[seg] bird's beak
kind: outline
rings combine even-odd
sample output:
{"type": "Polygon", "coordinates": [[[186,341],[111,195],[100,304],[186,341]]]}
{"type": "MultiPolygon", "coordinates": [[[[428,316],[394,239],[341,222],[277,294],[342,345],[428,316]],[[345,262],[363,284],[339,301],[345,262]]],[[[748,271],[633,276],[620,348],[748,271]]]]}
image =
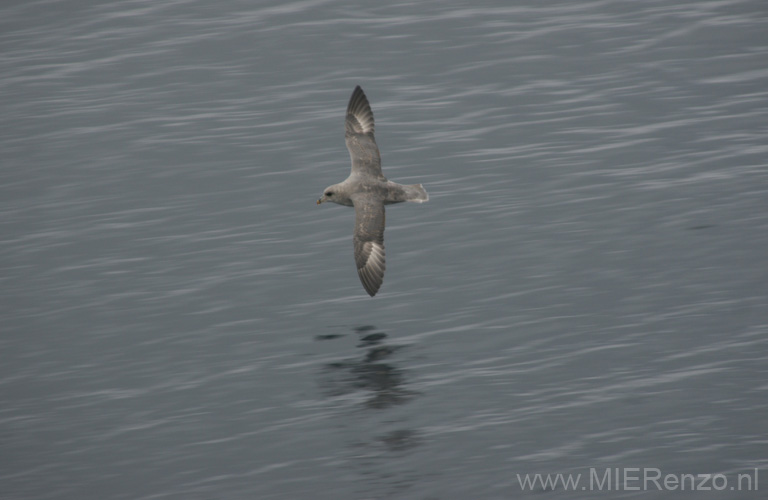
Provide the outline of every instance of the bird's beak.
{"type": "Polygon", "coordinates": [[[317,200],[317,205],[319,205],[323,202],[322,198],[317,200]]]}

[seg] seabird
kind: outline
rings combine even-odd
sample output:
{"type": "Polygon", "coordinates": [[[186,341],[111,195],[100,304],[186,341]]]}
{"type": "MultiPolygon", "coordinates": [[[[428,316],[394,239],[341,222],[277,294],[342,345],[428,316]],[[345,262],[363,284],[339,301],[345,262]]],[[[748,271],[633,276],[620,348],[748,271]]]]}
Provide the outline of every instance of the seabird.
{"type": "Polygon", "coordinates": [[[348,104],[345,122],[345,137],[351,160],[351,173],[345,181],[327,187],[317,204],[330,201],[341,205],[355,207],[355,223],[353,235],[354,255],[359,277],[367,293],[373,297],[382,285],[385,268],[385,251],[383,237],[385,226],[385,205],[409,201],[421,203],[428,201],[429,196],[421,184],[403,185],[387,180],[382,173],[380,154],[374,135],[374,118],[369,102],[360,86],[356,86],[348,104]]]}

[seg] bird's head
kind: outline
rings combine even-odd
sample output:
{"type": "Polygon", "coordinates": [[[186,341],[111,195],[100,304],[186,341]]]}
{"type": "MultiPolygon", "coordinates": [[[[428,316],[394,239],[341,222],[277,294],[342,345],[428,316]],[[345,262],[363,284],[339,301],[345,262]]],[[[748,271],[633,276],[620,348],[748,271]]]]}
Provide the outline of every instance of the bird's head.
{"type": "Polygon", "coordinates": [[[318,205],[325,202],[333,202],[341,204],[345,204],[342,196],[341,195],[341,189],[339,184],[338,184],[327,187],[324,191],[323,194],[317,201],[318,205]]]}

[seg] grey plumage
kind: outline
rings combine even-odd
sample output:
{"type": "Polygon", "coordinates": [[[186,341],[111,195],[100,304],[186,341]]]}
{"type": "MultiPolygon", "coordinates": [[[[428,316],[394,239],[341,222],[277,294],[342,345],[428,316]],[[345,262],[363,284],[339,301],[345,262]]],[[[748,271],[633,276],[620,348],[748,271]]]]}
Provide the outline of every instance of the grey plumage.
{"type": "Polygon", "coordinates": [[[428,201],[429,197],[421,184],[413,185],[401,185],[387,180],[382,172],[380,154],[374,136],[374,117],[368,101],[362,89],[358,85],[353,92],[348,105],[345,121],[345,137],[351,160],[351,172],[346,181],[327,187],[317,204],[328,201],[347,206],[354,206],[356,215],[353,234],[354,256],[360,280],[369,295],[374,296],[381,286],[386,267],[383,237],[385,225],[385,205],[409,201],[422,203],[428,201]]]}

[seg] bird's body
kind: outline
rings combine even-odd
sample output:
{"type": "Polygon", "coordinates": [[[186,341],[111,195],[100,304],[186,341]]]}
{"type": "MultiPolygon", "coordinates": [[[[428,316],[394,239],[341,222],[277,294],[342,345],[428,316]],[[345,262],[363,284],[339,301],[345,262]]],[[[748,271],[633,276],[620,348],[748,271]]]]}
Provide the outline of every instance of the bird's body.
{"type": "Polygon", "coordinates": [[[355,259],[360,279],[369,295],[374,296],[381,286],[385,269],[385,255],[383,239],[385,224],[385,205],[409,201],[422,203],[428,201],[429,197],[421,184],[413,185],[401,185],[386,179],[381,170],[381,161],[378,147],[374,137],[374,123],[373,114],[367,99],[361,88],[356,86],[348,105],[345,123],[345,136],[352,163],[351,173],[345,181],[326,188],[318,204],[328,201],[347,206],[354,206],[356,215],[353,237],[355,259]]]}

